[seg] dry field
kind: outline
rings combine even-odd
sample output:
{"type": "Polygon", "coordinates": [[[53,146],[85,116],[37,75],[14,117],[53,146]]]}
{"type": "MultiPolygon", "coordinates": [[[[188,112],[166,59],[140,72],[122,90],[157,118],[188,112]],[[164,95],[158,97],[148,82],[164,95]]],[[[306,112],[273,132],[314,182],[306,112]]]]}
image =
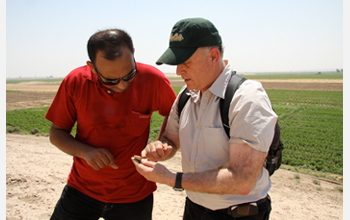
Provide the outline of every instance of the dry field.
{"type": "MultiPolygon", "coordinates": [[[[58,89],[60,82],[49,82],[34,81],[30,82],[23,82],[15,84],[6,84],[6,90],[11,90],[20,91],[22,92],[6,92],[6,110],[11,110],[16,109],[49,106],[53,99],[58,89]]],[[[330,91],[343,91],[343,80],[327,80],[309,79],[303,80],[299,79],[295,79],[275,80],[270,79],[268,80],[259,80],[263,85],[265,89],[307,90],[330,91]]],[[[184,82],[180,79],[181,80],[172,80],[171,83],[174,86],[183,86],[184,82]]]]}

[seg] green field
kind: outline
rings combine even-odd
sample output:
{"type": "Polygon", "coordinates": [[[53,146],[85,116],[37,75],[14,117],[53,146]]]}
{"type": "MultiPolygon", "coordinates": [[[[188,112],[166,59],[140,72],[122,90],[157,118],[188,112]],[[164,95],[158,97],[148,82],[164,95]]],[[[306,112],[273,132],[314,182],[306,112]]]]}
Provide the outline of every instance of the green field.
{"type": "MultiPolygon", "coordinates": [[[[331,72],[320,73],[322,74],[317,73],[285,73],[281,74],[275,73],[266,73],[250,74],[238,73],[238,74],[243,76],[248,79],[343,79],[343,73],[331,72]]],[[[170,76],[172,77],[167,77],[171,80],[181,80],[181,76],[170,76]]]]}
{"type": "MultiPolygon", "coordinates": [[[[287,90],[267,90],[274,109],[279,116],[279,122],[281,130],[281,139],[285,147],[283,154],[283,164],[305,169],[326,172],[336,174],[343,175],[343,92],[331,91],[309,91],[287,90]]],[[[48,108],[44,108],[7,111],[6,120],[7,132],[11,133],[48,134],[50,126],[50,122],[45,119],[44,116],[48,108]]],[[[154,140],[158,133],[162,119],[160,114],[154,113],[151,120],[151,127],[150,138],[154,140]]],[[[178,93],[181,87],[174,87],[175,92],[178,93]]]]}
{"type": "Polygon", "coordinates": [[[283,164],[302,167],[314,170],[328,172],[343,175],[343,92],[315,91],[297,91],[275,90],[269,90],[268,93],[274,108],[279,117],[279,122],[281,130],[281,139],[285,146],[283,158],[283,164]]]}
{"type": "Polygon", "coordinates": [[[23,82],[37,81],[50,82],[60,82],[64,79],[62,78],[50,78],[46,79],[38,78],[36,79],[8,79],[6,80],[6,84],[11,84],[23,82]]]}
{"type": "Polygon", "coordinates": [[[250,79],[343,79],[343,74],[339,73],[322,73],[320,74],[316,73],[304,74],[306,73],[294,74],[286,74],[288,73],[282,74],[265,74],[259,73],[261,74],[250,75],[246,75],[242,74],[245,78],[250,79]]]}

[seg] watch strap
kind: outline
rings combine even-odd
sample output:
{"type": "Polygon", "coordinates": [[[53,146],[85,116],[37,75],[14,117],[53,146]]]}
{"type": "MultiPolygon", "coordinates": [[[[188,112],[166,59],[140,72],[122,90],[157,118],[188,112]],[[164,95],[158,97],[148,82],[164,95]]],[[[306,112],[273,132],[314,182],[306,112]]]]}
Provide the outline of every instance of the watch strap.
{"type": "Polygon", "coordinates": [[[183,173],[182,172],[178,172],[177,174],[176,172],[176,180],[174,188],[176,190],[183,190],[182,185],[182,177],[183,173]]]}

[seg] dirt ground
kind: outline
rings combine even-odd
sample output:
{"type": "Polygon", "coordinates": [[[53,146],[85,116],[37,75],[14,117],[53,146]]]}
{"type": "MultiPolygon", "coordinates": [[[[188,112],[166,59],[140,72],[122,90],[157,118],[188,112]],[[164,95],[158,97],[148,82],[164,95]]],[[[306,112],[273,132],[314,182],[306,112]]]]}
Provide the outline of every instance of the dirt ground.
{"type": "MultiPolygon", "coordinates": [[[[327,91],[343,91],[343,80],[341,79],[251,79],[261,82],[264,88],[267,89],[274,89],[295,90],[304,90],[327,91]]],[[[183,80],[172,80],[172,85],[180,86],[184,85],[183,80]]]]}
{"type": "MultiPolygon", "coordinates": [[[[67,178],[72,161],[71,157],[60,151],[50,143],[48,137],[27,135],[6,134],[6,220],[33,219],[48,219],[60,195],[67,178]]],[[[311,176],[280,169],[272,177],[272,188],[270,192],[273,210],[270,219],[275,220],[284,219],[288,220],[311,219],[343,219],[343,197],[342,184],[321,179],[311,176]]],[[[29,82],[31,83],[6,84],[6,89],[19,91],[23,92],[6,92],[6,110],[34,107],[48,106],[52,101],[60,83],[29,82]]],[[[158,183],[158,188],[154,195],[155,199],[153,214],[153,220],[181,220],[183,211],[185,192],[176,192],[167,186],[158,183]]],[[[297,82],[292,80],[283,81],[261,81],[266,89],[278,88],[287,89],[305,89],[343,91],[343,85],[342,80],[312,81],[297,82]]],[[[170,161],[162,162],[173,171],[181,171],[180,156],[178,152],[170,161]]],[[[180,81],[173,81],[172,85],[183,85],[180,81]]]]}

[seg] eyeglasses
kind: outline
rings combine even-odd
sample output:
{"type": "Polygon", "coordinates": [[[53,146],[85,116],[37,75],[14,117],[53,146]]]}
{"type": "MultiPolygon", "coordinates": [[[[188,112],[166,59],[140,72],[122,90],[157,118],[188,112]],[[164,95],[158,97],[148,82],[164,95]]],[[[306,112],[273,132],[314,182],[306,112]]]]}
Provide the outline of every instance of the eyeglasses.
{"type": "Polygon", "coordinates": [[[128,73],[128,74],[120,78],[112,79],[107,78],[103,77],[104,78],[107,80],[102,80],[101,75],[98,71],[95,65],[94,66],[95,69],[98,77],[102,84],[109,86],[113,86],[119,84],[119,83],[121,80],[126,81],[128,81],[132,79],[135,75],[137,71],[137,68],[135,60],[134,59],[135,68],[128,73]]]}

